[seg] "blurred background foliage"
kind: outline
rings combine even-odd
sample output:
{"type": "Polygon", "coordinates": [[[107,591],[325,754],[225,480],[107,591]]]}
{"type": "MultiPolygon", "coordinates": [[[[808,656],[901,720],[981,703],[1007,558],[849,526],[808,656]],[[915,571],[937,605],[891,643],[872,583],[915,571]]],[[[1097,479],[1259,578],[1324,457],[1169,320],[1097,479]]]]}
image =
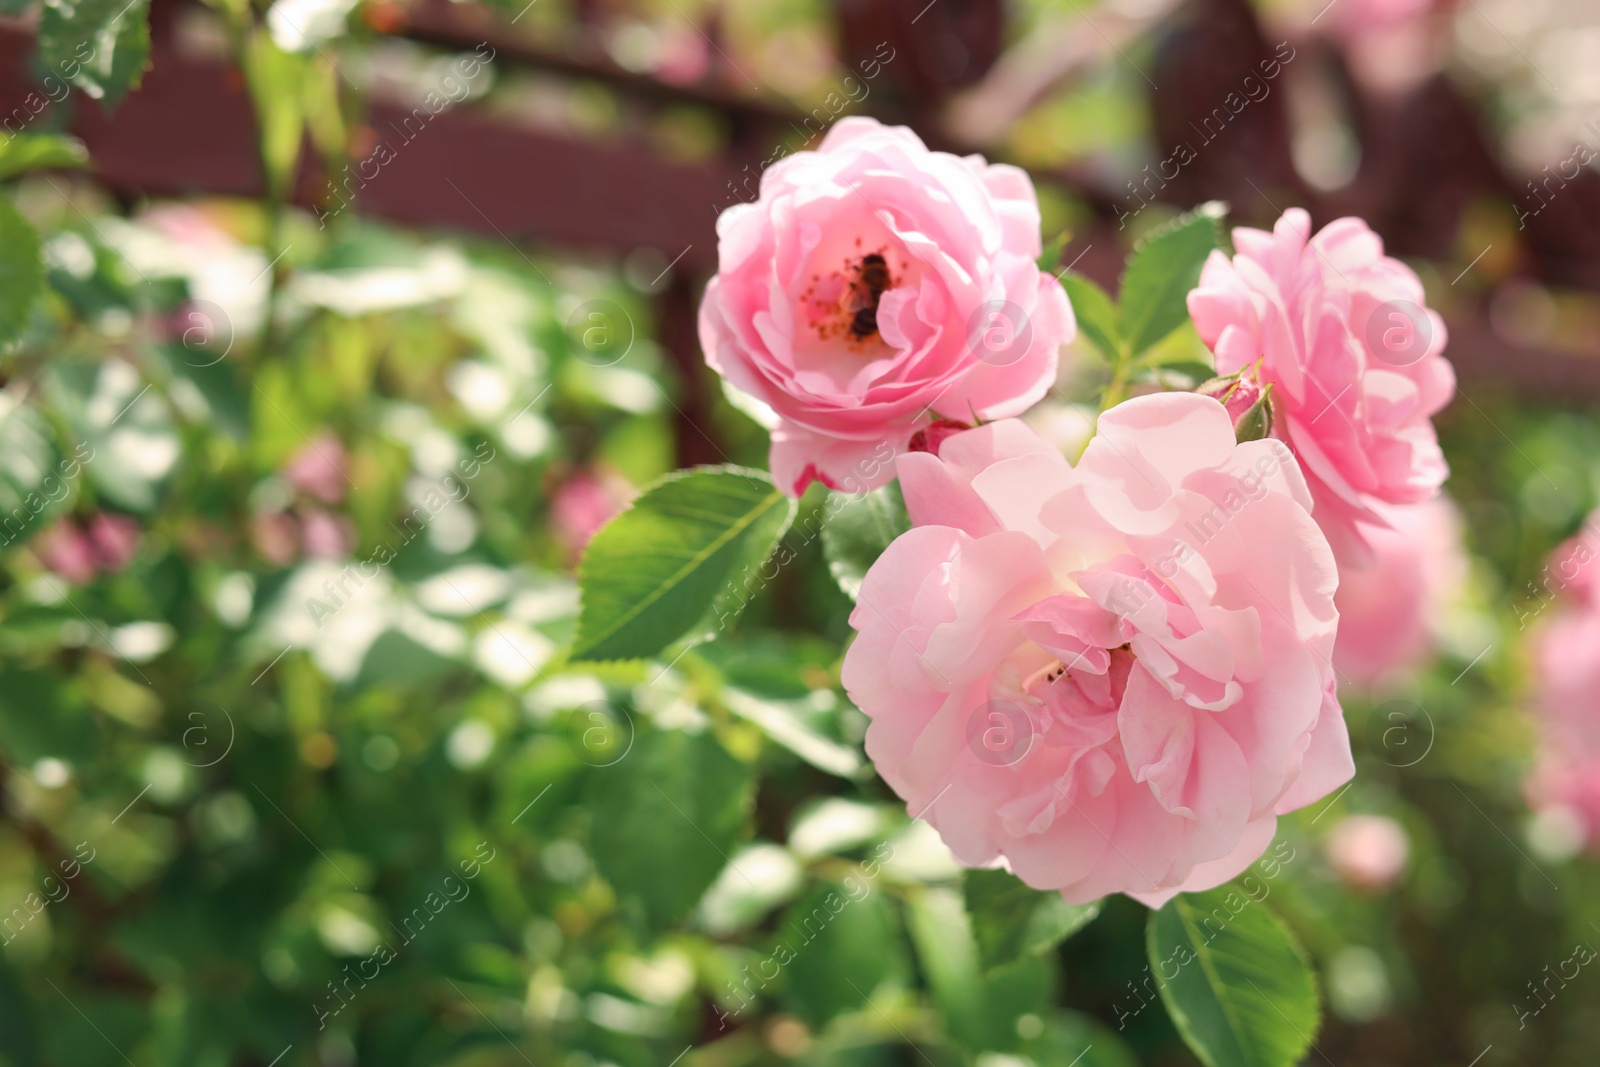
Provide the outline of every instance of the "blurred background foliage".
{"type": "MultiPolygon", "coordinates": [[[[0,1064],[386,1065],[953,1065],[1079,1067],[1193,1063],[1161,1009],[1142,1010],[1144,908],[1115,898],[1096,916],[1033,918],[1034,899],[960,870],[872,773],[838,675],[850,602],[834,585],[805,517],[823,504],[814,488],[787,540],[794,556],[730,631],[667,662],[581,667],[565,663],[578,603],[573,571],[588,536],[645,484],[683,463],[684,440],[729,462],[763,464],[765,433],[666,351],[654,307],[671,251],[604,256],[390,225],[343,210],[330,222],[284,204],[304,125],[312,153],[362,159],[366,96],[418,92],[459,56],[384,34],[404,12],[393,4],[281,0],[271,9],[221,1],[181,12],[185,41],[245,61],[263,120],[266,198],[120,199],[70,170],[34,171],[16,145],[75,155],[71,142],[12,140],[3,273],[0,414],[0,774],[0,1064]],[[38,234],[42,279],[28,279],[28,233],[38,234]]],[[[1346,793],[1282,821],[1271,895],[1324,976],[1325,1024],[1310,1060],[1342,1064],[1589,1064],[1600,1039],[1596,974],[1531,999],[1576,944],[1600,941],[1600,875],[1569,828],[1529,815],[1520,791],[1532,750],[1525,636],[1545,604],[1540,568],[1597,503],[1600,433],[1589,396],[1534,402],[1473,385],[1439,422],[1474,563],[1431,665],[1377,693],[1344,693],[1360,772],[1346,793]],[[1353,814],[1392,818],[1409,842],[1398,870],[1375,878],[1340,862],[1331,842],[1353,814]]],[[[1528,173],[1565,156],[1600,102],[1600,29],[1587,5],[1490,0],[1406,7],[1345,0],[1319,31],[1359,71],[1443,70],[1473,95],[1506,159],[1528,173]],[[1377,44],[1365,28],[1392,17],[1422,39],[1377,44]]],[[[519,40],[674,84],[709,84],[809,111],[844,84],[831,6],[818,0],[506,1],[519,40]]],[[[1087,226],[1097,209],[1064,176],[1115,189],[1161,155],[1141,73],[1163,45],[1152,27],[1173,5],[1022,0],[1010,6],[1006,43],[1019,46],[1087,15],[1119,43],[1015,107],[968,102],[967,140],[1040,172],[1048,232],[1087,226]]],[[[1594,343],[1594,300],[1519,271],[1513,207],[1499,201],[1468,212],[1449,254],[1417,265],[1441,307],[1483,299],[1502,334],[1578,350],[1594,343]]],[[[482,115],[601,140],[642,141],[674,160],[715,159],[731,134],[714,103],[639,113],[605,81],[497,67],[472,90],[482,115]]],[[[1319,188],[1354,174],[1353,141],[1311,85],[1294,104],[1295,164],[1319,188]]],[[[1093,394],[1100,370],[1082,354],[1035,418],[1069,437],[1091,416],[1063,398],[1093,394]]],[[[1261,7],[1265,35],[1312,33],[1322,2],[1261,7]]],[[[1158,203],[1115,238],[1124,245],[1172,210],[1158,203]]],[[[42,113],[29,134],[67,130],[71,105],[42,113]]],[[[127,27],[85,7],[130,55],[127,27]]]]}

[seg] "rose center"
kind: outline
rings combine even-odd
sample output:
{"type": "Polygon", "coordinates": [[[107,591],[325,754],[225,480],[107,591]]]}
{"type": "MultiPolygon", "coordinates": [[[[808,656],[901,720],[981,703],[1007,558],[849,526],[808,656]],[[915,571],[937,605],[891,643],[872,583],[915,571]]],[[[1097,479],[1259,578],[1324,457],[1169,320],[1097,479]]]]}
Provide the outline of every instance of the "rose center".
{"type": "Polygon", "coordinates": [[[889,253],[883,248],[862,252],[858,248],[854,254],[845,257],[839,266],[829,271],[820,269],[813,273],[800,298],[805,319],[823,342],[843,341],[852,346],[866,345],[879,337],[878,315],[883,294],[896,287],[906,274],[906,263],[891,263],[889,253]]]}

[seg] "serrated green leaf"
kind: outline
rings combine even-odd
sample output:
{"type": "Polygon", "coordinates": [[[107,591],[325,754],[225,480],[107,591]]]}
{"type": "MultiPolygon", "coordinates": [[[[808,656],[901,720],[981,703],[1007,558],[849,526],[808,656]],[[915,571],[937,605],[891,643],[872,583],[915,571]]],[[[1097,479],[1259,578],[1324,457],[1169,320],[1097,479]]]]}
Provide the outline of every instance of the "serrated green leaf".
{"type": "Polygon", "coordinates": [[[0,344],[9,343],[18,337],[27,323],[29,314],[43,284],[44,273],[39,235],[8,199],[0,198],[0,344]]]}
{"type": "Polygon", "coordinates": [[[728,753],[710,732],[691,734],[680,731],[654,731],[638,735],[633,747],[613,765],[593,770],[587,806],[592,814],[591,844],[597,869],[616,890],[626,909],[642,917],[652,930],[662,930],[692,909],[748,833],[753,794],[751,768],[728,753]]]}
{"type": "Polygon", "coordinates": [[[1201,893],[1179,895],[1149,918],[1146,940],[1151,972],[1159,977],[1161,997],[1185,1042],[1208,1067],[1290,1067],[1302,1060],[1321,1022],[1315,974],[1288,927],[1262,904],[1254,903],[1229,885],[1201,893]]]}
{"type": "Polygon", "coordinates": [[[830,512],[822,533],[822,542],[830,571],[843,591],[854,600],[858,595],[861,582],[870,567],[894,539],[911,527],[900,488],[897,482],[861,495],[831,494],[826,505],[830,512]]]}
{"type": "Polygon", "coordinates": [[[1002,870],[968,870],[965,877],[964,896],[983,966],[991,971],[1024,956],[1045,952],[1093,920],[1099,914],[1099,904],[1071,905],[1057,893],[1034,890],[1010,873],[1002,870]]]}
{"type": "Polygon", "coordinates": [[[22,132],[0,142],[0,182],[34,170],[82,167],[88,162],[88,155],[82,143],[75,138],[61,135],[22,132]]]}
{"type": "Polygon", "coordinates": [[[709,611],[715,611],[719,625],[733,617],[763,579],[757,570],[792,520],[796,504],[777,489],[763,472],[728,466],[677,472],[658,481],[611,521],[590,542],[579,568],[582,606],[572,660],[638,659],[655,655],[694,626],[709,611]]]}
{"type": "Polygon", "coordinates": [[[39,59],[92,98],[114,107],[130,89],[138,85],[149,59],[148,0],[45,0],[38,33],[39,59]]]}
{"type": "Polygon", "coordinates": [[[1078,326],[1083,335],[1109,360],[1115,361],[1120,357],[1122,337],[1117,308],[1109,295],[1093,281],[1082,275],[1069,271],[1062,275],[1061,280],[1073,309],[1078,326]]]}
{"type": "Polygon", "coordinates": [[[1221,245],[1220,221],[1225,209],[1214,201],[1178,218],[1151,234],[1132,254],[1122,279],[1119,295],[1121,333],[1130,356],[1136,356],[1155,345],[1188,319],[1186,295],[1197,286],[1201,270],[1209,253],[1221,245]]]}

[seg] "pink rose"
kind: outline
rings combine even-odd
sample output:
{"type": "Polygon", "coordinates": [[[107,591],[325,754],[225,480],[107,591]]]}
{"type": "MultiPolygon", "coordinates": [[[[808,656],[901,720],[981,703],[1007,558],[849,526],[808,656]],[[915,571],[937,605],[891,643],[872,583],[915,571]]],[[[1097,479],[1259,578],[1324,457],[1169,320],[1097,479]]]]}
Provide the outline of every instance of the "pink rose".
{"type": "Polygon", "coordinates": [[[1337,219],[1312,238],[1308,213],[1291,208],[1270,233],[1248,228],[1234,229],[1235,257],[1213,251],[1187,304],[1201,338],[1215,352],[1218,374],[1243,373],[1273,385],[1274,435],[1287,443],[1299,460],[1315,503],[1315,514],[1342,564],[1370,563],[1364,527],[1383,527],[1380,504],[1415,503],[1435,496],[1448,471],[1430,420],[1454,395],[1454,371],[1440,353],[1447,339],[1442,318],[1424,306],[1424,291],[1414,271],[1383,253],[1381,240],[1358,218],[1337,219]]]}
{"type": "Polygon", "coordinates": [[[777,414],[769,462],[777,484],[798,495],[814,479],[855,491],[882,485],[893,477],[892,455],[904,450],[913,432],[940,417],[971,421],[1019,414],[1044,395],[1055,379],[1058,348],[1076,333],[1072,310],[1058,282],[1035,266],[1041,249],[1039,209],[1030,179],[1018,168],[929,151],[912,131],[850,116],[834,124],[817,151],[797,152],[763,173],[758,201],[731,206],[718,218],[719,272],[708,286],[700,311],[700,339],[709,365],[738,389],[760,400],[777,414]]]}
{"type": "Polygon", "coordinates": [[[1356,888],[1370,890],[1384,889],[1393,884],[1405,868],[1409,855],[1409,840],[1402,827],[1394,819],[1376,815],[1353,815],[1340,820],[1330,832],[1325,848],[1329,863],[1346,883],[1356,888]]]}
{"type": "Polygon", "coordinates": [[[1291,452],[1278,440],[1237,443],[1229,416],[1219,402],[1192,393],[1140,396],[1108,411],[1076,467],[1019,420],[997,422],[945,439],[938,454],[904,454],[897,464],[913,528],[892,543],[866,575],[850,623],[860,632],[843,662],[844,686],[871,720],[865,747],[885,779],[968,866],[1005,863],[1027,883],[1080,903],[1121,891],[1155,907],[1178,892],[1215,886],[1241,872],[1273,838],[1276,816],[1320,798],[1352,776],[1353,764],[1330,661],[1337,623],[1334,557],[1310,513],[1311,499],[1291,452]]]}
{"type": "Polygon", "coordinates": [[[1433,653],[1444,617],[1467,579],[1468,564],[1462,544],[1461,521],[1453,502],[1443,496],[1417,504],[1400,506],[1382,505],[1376,509],[1388,526],[1373,528],[1367,536],[1375,558],[1370,568],[1342,573],[1336,600],[1341,619],[1333,662],[1343,677],[1372,687],[1388,676],[1417,667],[1433,653]]]}

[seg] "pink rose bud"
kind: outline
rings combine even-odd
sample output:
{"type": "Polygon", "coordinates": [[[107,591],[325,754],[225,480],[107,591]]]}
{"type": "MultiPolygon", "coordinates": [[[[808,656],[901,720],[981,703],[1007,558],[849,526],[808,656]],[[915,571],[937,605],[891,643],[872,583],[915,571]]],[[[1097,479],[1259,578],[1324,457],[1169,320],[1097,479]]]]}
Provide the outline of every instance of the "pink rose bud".
{"type": "Polygon", "coordinates": [[[344,499],[349,486],[347,479],[348,457],[342,444],[331,432],[323,430],[294,456],[284,470],[284,478],[295,489],[330,505],[338,504],[344,499]]]}
{"type": "Polygon", "coordinates": [[[1409,855],[1409,839],[1399,823],[1389,817],[1373,815],[1355,815],[1344,818],[1334,826],[1325,844],[1326,855],[1332,867],[1347,884],[1357,889],[1380,890],[1392,885],[1404,869],[1409,855]]]}
{"type": "Polygon", "coordinates": [[[1237,441],[1258,440],[1270,435],[1273,420],[1270,400],[1271,386],[1263,388],[1259,382],[1246,374],[1222,378],[1214,378],[1194,390],[1201,395],[1212,397],[1222,403],[1233,421],[1237,441]]]}
{"type": "Polygon", "coordinates": [[[131,561],[137,549],[141,525],[130,516],[101,512],[94,515],[88,522],[86,534],[95,563],[103,572],[112,573],[122,570],[131,561]]]}
{"type": "Polygon", "coordinates": [[[907,447],[910,452],[928,453],[937,456],[941,445],[949,437],[973,428],[969,424],[955,420],[940,419],[913,434],[907,447]]]}
{"type": "Polygon", "coordinates": [[[1337,629],[1335,562],[1294,461],[1280,440],[1239,441],[1221,405],[1189,392],[1137,396],[1105,412],[1076,466],[1020,420],[1000,420],[946,438],[938,452],[900,455],[898,473],[912,528],[892,542],[866,574],[849,624],[859,632],[843,659],[842,680],[851,699],[871,720],[864,747],[884,779],[967,866],[990,867],[1002,858],[1023,882],[1081,904],[1118,891],[1156,908],[1177,893],[1216,887],[1246,869],[1273,840],[1277,817],[1314,802],[1348,782],[1355,769],[1330,661],[1337,629]]]}
{"type": "Polygon", "coordinates": [[[92,543],[72,518],[65,518],[39,536],[34,545],[35,553],[46,568],[73,584],[84,584],[94,579],[96,568],[92,543]]]}
{"type": "Polygon", "coordinates": [[[1074,313],[1060,284],[1035,264],[1042,251],[1039,204],[1030,178],[1016,167],[931,151],[912,131],[861,117],[843,117],[830,128],[817,150],[796,152],[764,170],[755,202],[732,204],[718,217],[719,271],[707,287],[699,314],[699,334],[707,363],[735,388],[756,398],[777,414],[768,464],[782,491],[798,496],[813,479],[855,491],[879,487],[894,477],[893,457],[929,417],[992,419],[1019,415],[1044,396],[1056,379],[1059,348],[1075,335],[1074,313]]]}
{"type": "Polygon", "coordinates": [[[1448,472],[1430,417],[1451,401],[1455,385],[1453,370],[1441,354],[1447,340],[1443,319],[1425,306],[1423,286],[1411,268],[1384,254],[1381,239],[1359,218],[1339,218],[1313,236],[1308,213],[1290,208],[1270,233],[1243,227],[1233,230],[1234,258],[1213,250],[1187,302],[1197,333],[1214,354],[1218,374],[1225,377],[1245,372],[1273,388],[1271,400],[1277,420],[1272,432],[1295,452],[1315,503],[1315,512],[1342,566],[1369,566],[1368,528],[1382,526],[1378,505],[1416,503],[1436,495],[1448,472]]]}

